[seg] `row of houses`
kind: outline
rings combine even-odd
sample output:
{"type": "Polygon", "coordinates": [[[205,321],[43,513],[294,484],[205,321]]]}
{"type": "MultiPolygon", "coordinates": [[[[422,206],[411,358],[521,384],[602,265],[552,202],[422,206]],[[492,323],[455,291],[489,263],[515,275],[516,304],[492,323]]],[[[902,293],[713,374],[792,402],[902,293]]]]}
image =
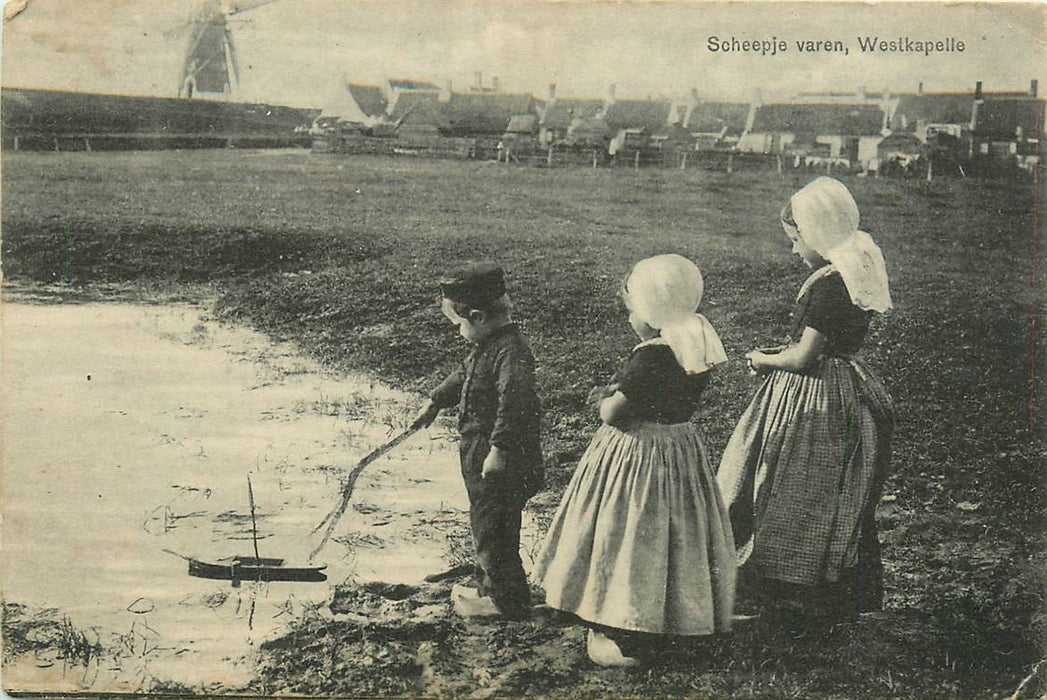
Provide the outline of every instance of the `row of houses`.
{"type": "Polygon", "coordinates": [[[896,159],[906,160],[934,149],[944,150],[957,160],[974,160],[981,157],[1009,160],[1022,167],[1031,167],[1039,162],[1043,150],[1045,101],[1038,97],[1038,82],[1032,79],[1027,92],[986,92],[978,81],[970,92],[924,92],[922,82],[913,94],[868,93],[863,89],[854,94],[800,94],[788,105],[760,105],[758,94],[754,102],[753,118],[740,144],[742,151],[789,152],[806,157],[812,154],[845,160],[865,168],[896,159]]]}
{"type": "Polygon", "coordinates": [[[971,92],[924,92],[922,83],[915,93],[868,92],[864,88],[852,93],[804,93],[784,102],[764,102],[758,91],[748,103],[703,101],[695,89],[682,99],[618,100],[613,84],[602,99],[561,98],[552,84],[544,99],[501,91],[500,85],[474,87],[463,93],[422,81],[393,79],[380,86],[346,84],[340,102],[326,108],[314,126],[314,132],[349,131],[409,140],[455,137],[488,138],[515,149],[544,148],[555,145],[606,149],[612,154],[643,149],[717,151],[774,154],[805,163],[830,161],[870,171],[889,161],[913,159],[933,148],[946,149],[957,159],[996,158],[1029,168],[1039,162],[1044,141],[1045,101],[1039,97],[1036,79],[1025,92],[986,92],[979,81],[971,92]]]}

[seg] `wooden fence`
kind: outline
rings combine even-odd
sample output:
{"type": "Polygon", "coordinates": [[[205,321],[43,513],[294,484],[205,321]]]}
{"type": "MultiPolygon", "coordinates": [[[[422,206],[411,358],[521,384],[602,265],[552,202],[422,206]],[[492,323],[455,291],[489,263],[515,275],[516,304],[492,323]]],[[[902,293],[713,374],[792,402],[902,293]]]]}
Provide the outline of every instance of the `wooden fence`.
{"type": "Polygon", "coordinates": [[[320,136],[313,139],[313,152],[324,153],[414,156],[491,161],[511,166],[547,168],[563,167],[692,169],[723,172],[763,170],[780,170],[790,166],[774,155],[743,153],[723,150],[695,151],[650,148],[622,150],[612,156],[605,148],[594,146],[555,146],[543,148],[532,144],[502,144],[494,137],[447,137],[431,135],[402,138],[380,138],[357,134],[336,136],[320,136]]]}
{"type": "MultiPolygon", "coordinates": [[[[650,148],[626,149],[611,156],[604,148],[589,146],[568,147],[561,145],[543,148],[530,144],[501,144],[495,137],[448,137],[433,135],[383,138],[357,134],[315,137],[304,134],[273,135],[254,133],[209,134],[191,133],[40,133],[12,131],[3,134],[2,147],[4,151],[102,151],[255,148],[310,148],[317,153],[358,154],[491,161],[511,167],[560,168],[655,168],[717,172],[754,171],[777,172],[803,170],[815,174],[842,174],[859,172],[860,168],[828,160],[813,163],[808,159],[773,154],[749,153],[720,150],[691,151],[650,148]]],[[[950,177],[1021,177],[1044,168],[1038,160],[1030,167],[1019,168],[1014,162],[988,158],[977,158],[962,162],[933,163],[923,158],[911,173],[869,172],[876,176],[933,178],[950,177]]]]}
{"type": "Polygon", "coordinates": [[[106,151],[195,149],[218,148],[309,148],[313,139],[304,135],[224,134],[114,133],[34,133],[3,134],[2,147],[5,151],[106,151]]]}

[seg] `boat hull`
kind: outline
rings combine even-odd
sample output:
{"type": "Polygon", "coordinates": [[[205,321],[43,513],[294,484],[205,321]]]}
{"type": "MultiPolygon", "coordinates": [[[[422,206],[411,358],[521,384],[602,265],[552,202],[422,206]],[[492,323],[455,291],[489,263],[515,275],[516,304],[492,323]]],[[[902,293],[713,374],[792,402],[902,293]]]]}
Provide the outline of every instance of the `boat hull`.
{"type": "Polygon", "coordinates": [[[231,581],[234,586],[238,586],[241,581],[257,581],[268,582],[275,581],[320,582],[328,580],[325,572],[326,566],[310,567],[293,567],[283,566],[283,559],[257,559],[253,557],[235,557],[227,562],[207,562],[188,558],[188,574],[193,577],[231,581]]]}

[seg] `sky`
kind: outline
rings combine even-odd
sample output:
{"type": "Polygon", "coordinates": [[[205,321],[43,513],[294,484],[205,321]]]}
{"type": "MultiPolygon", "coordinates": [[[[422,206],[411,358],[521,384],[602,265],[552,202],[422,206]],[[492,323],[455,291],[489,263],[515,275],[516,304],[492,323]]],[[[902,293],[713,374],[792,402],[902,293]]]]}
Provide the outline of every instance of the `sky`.
{"type": "MultiPolygon", "coordinates": [[[[980,80],[987,91],[1026,90],[1034,77],[1047,90],[1047,4],[1000,3],[950,4],[931,2],[720,2],[681,0],[623,2],[515,0],[277,0],[229,17],[240,66],[240,82],[234,86],[234,100],[319,108],[336,97],[345,81],[376,85],[388,77],[425,79],[464,92],[481,72],[485,86],[497,75],[504,90],[544,96],[553,82],[560,97],[603,97],[613,83],[618,98],[677,97],[696,89],[704,100],[748,101],[757,88],[765,101],[810,91],[914,92],[921,81],[927,91],[969,90],[980,80]],[[955,49],[962,40],[965,50],[933,53],[861,51],[857,37],[942,41],[955,49]],[[785,41],[786,50],[778,54],[712,50],[715,41],[785,41]],[[842,41],[847,53],[798,51],[797,41],[842,41]]],[[[4,22],[1,69],[3,86],[176,97],[188,41],[186,29],[201,0],[28,0],[23,10],[4,22]]],[[[24,0],[7,0],[7,12],[24,0]]]]}

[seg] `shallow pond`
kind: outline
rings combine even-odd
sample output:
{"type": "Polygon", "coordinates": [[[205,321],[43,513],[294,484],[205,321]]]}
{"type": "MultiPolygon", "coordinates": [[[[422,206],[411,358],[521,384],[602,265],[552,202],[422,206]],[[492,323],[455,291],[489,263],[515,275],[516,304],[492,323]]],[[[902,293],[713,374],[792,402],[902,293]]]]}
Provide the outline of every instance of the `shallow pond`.
{"type": "Polygon", "coordinates": [[[41,653],[4,665],[5,691],[132,691],[179,685],[212,693],[242,689],[252,676],[252,650],[301,612],[328,600],[332,586],[348,580],[418,583],[425,575],[447,569],[449,540],[467,541],[467,499],[461,482],[450,423],[417,434],[363,472],[348,510],[316,562],[328,564],[326,583],[231,583],[188,577],[186,562],[173,553],[210,560],[253,553],[247,477],[254,487],[259,555],[305,563],[320,538],[309,533],[337,502],[341,478],[363,455],[404,428],[419,400],[362,378],[334,375],[254,332],[210,321],[203,307],[118,304],[45,305],[7,302],[2,307],[3,516],[2,591],[5,601],[55,609],[102,644],[107,653],[84,668],[41,653]]]}

